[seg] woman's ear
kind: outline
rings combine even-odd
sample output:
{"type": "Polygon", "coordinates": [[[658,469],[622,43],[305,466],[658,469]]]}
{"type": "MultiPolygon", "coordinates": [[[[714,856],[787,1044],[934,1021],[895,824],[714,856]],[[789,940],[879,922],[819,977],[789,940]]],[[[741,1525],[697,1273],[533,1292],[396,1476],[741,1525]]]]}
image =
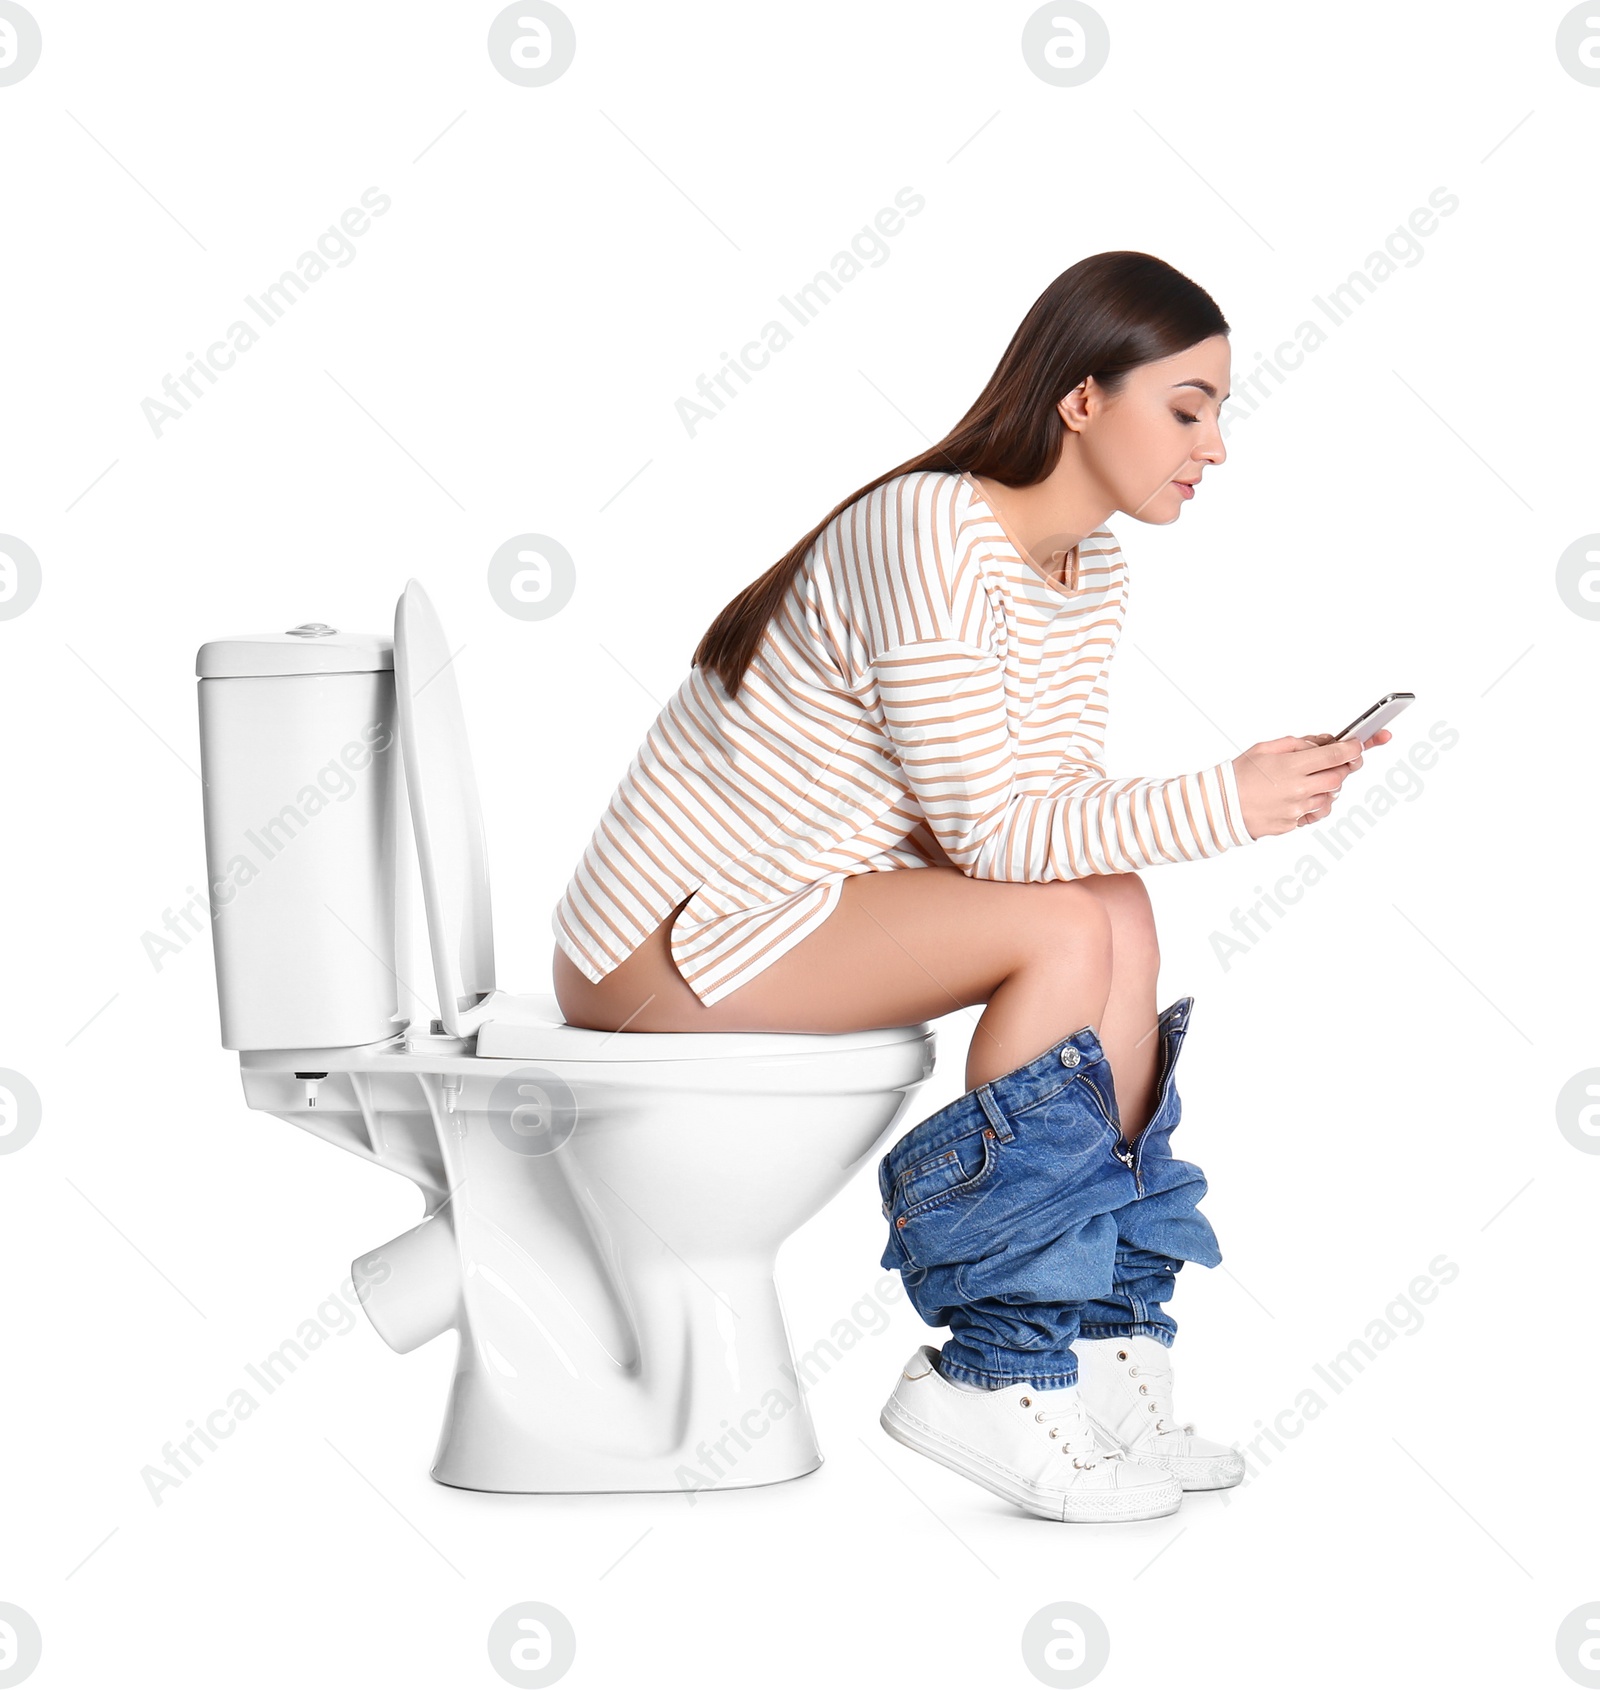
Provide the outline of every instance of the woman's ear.
{"type": "Polygon", "coordinates": [[[1075,431],[1081,430],[1086,424],[1088,419],[1087,396],[1088,385],[1093,379],[1092,375],[1081,382],[1066,396],[1058,402],[1058,413],[1066,426],[1075,431]]]}

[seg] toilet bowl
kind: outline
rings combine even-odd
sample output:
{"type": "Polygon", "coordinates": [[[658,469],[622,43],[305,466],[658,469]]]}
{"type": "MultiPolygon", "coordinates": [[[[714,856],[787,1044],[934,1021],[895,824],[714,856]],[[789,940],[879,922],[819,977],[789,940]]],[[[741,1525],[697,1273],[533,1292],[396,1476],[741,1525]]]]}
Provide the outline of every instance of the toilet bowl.
{"type": "Polygon", "coordinates": [[[351,1276],[373,1328],[401,1354],[453,1330],[459,1335],[455,1375],[432,1473],[442,1484],[506,1493],[738,1489],[802,1476],[822,1461],[773,1270],[779,1245],[834,1197],[889,1138],[934,1064],[934,1034],[926,1024],[839,1034],[602,1032],[565,1025],[553,996],[497,989],[484,826],[450,650],[425,592],[413,581],[399,602],[393,643],[311,624],[286,633],[209,642],[198,656],[207,856],[223,1045],[239,1054],[246,1102],[416,1182],[424,1201],[417,1226],[352,1262],[351,1276]],[[404,968],[407,872],[419,871],[438,1013],[411,1014],[421,995],[404,968]]]}

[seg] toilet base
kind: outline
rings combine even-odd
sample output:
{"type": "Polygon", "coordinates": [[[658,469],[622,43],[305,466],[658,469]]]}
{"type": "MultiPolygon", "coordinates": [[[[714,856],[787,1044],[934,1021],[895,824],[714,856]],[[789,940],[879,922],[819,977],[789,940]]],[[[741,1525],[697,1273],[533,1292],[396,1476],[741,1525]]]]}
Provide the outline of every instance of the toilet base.
{"type": "Polygon", "coordinates": [[[715,1300],[693,1274],[670,1288],[660,1277],[650,1286],[659,1354],[640,1353],[631,1366],[590,1368],[585,1378],[559,1365],[553,1353],[521,1378],[507,1378],[463,1331],[457,1367],[431,1477],[450,1488],[509,1494],[679,1493],[690,1506],[705,1491],[753,1488],[804,1477],[822,1464],[802,1378],[798,1375],[776,1286],[759,1266],[735,1276],[723,1262],[715,1300]]]}
{"type": "Polygon", "coordinates": [[[416,1182],[426,1210],[417,1226],[356,1260],[361,1301],[378,1336],[403,1355],[455,1331],[458,1359],[431,1476],[445,1487],[496,1494],[679,1493],[690,1507],[703,1491],[757,1488],[807,1476],[821,1465],[806,1389],[839,1355],[821,1338],[797,1357],[774,1278],[780,1244],[842,1189],[891,1130],[932,1064],[932,1033],[916,1036],[830,1054],[723,1060],[591,1060],[540,1068],[475,1057],[454,1041],[411,1035],[360,1049],[241,1052],[247,1102],[416,1182]],[[536,1081],[557,1099],[569,1091],[582,1102],[569,1133],[552,1144],[507,1139],[508,1111],[494,1099],[510,1080],[538,1102],[536,1081]]]}

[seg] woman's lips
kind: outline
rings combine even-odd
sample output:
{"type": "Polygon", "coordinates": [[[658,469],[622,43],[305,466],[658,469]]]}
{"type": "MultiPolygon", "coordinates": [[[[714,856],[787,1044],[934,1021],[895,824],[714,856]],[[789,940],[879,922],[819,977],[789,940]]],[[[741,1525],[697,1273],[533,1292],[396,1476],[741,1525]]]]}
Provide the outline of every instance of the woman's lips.
{"type": "Polygon", "coordinates": [[[1194,488],[1192,484],[1187,483],[1180,481],[1175,481],[1174,484],[1180,487],[1182,497],[1186,500],[1194,498],[1194,488]]]}

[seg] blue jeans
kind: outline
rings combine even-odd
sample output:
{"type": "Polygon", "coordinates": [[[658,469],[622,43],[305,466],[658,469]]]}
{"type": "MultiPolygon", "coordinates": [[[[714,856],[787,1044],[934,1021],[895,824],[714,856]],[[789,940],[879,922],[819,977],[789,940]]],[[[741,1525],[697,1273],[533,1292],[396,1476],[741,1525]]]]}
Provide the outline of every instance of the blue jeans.
{"type": "Polygon", "coordinates": [[[1200,1167],[1172,1156],[1169,1143],[1181,1111],[1174,1071],[1194,999],[1183,996],[1160,1013],[1157,1101],[1149,1122],[1130,1147],[1122,1143],[1109,1063],[1092,1028],[1086,1025],[1028,1063],[963,1095],[913,1128],[879,1162],[879,1185],[890,1237],[880,1265],[900,1272],[910,1301],[926,1323],[951,1330],[939,1361],[945,1375],[987,1388],[1025,1382],[1044,1390],[1077,1383],[1073,1339],[1145,1333],[1170,1346],[1178,1327],[1165,1308],[1184,1260],[1215,1266],[1222,1260],[1214,1231],[1195,1206],[1208,1188],[1200,1167]]]}

